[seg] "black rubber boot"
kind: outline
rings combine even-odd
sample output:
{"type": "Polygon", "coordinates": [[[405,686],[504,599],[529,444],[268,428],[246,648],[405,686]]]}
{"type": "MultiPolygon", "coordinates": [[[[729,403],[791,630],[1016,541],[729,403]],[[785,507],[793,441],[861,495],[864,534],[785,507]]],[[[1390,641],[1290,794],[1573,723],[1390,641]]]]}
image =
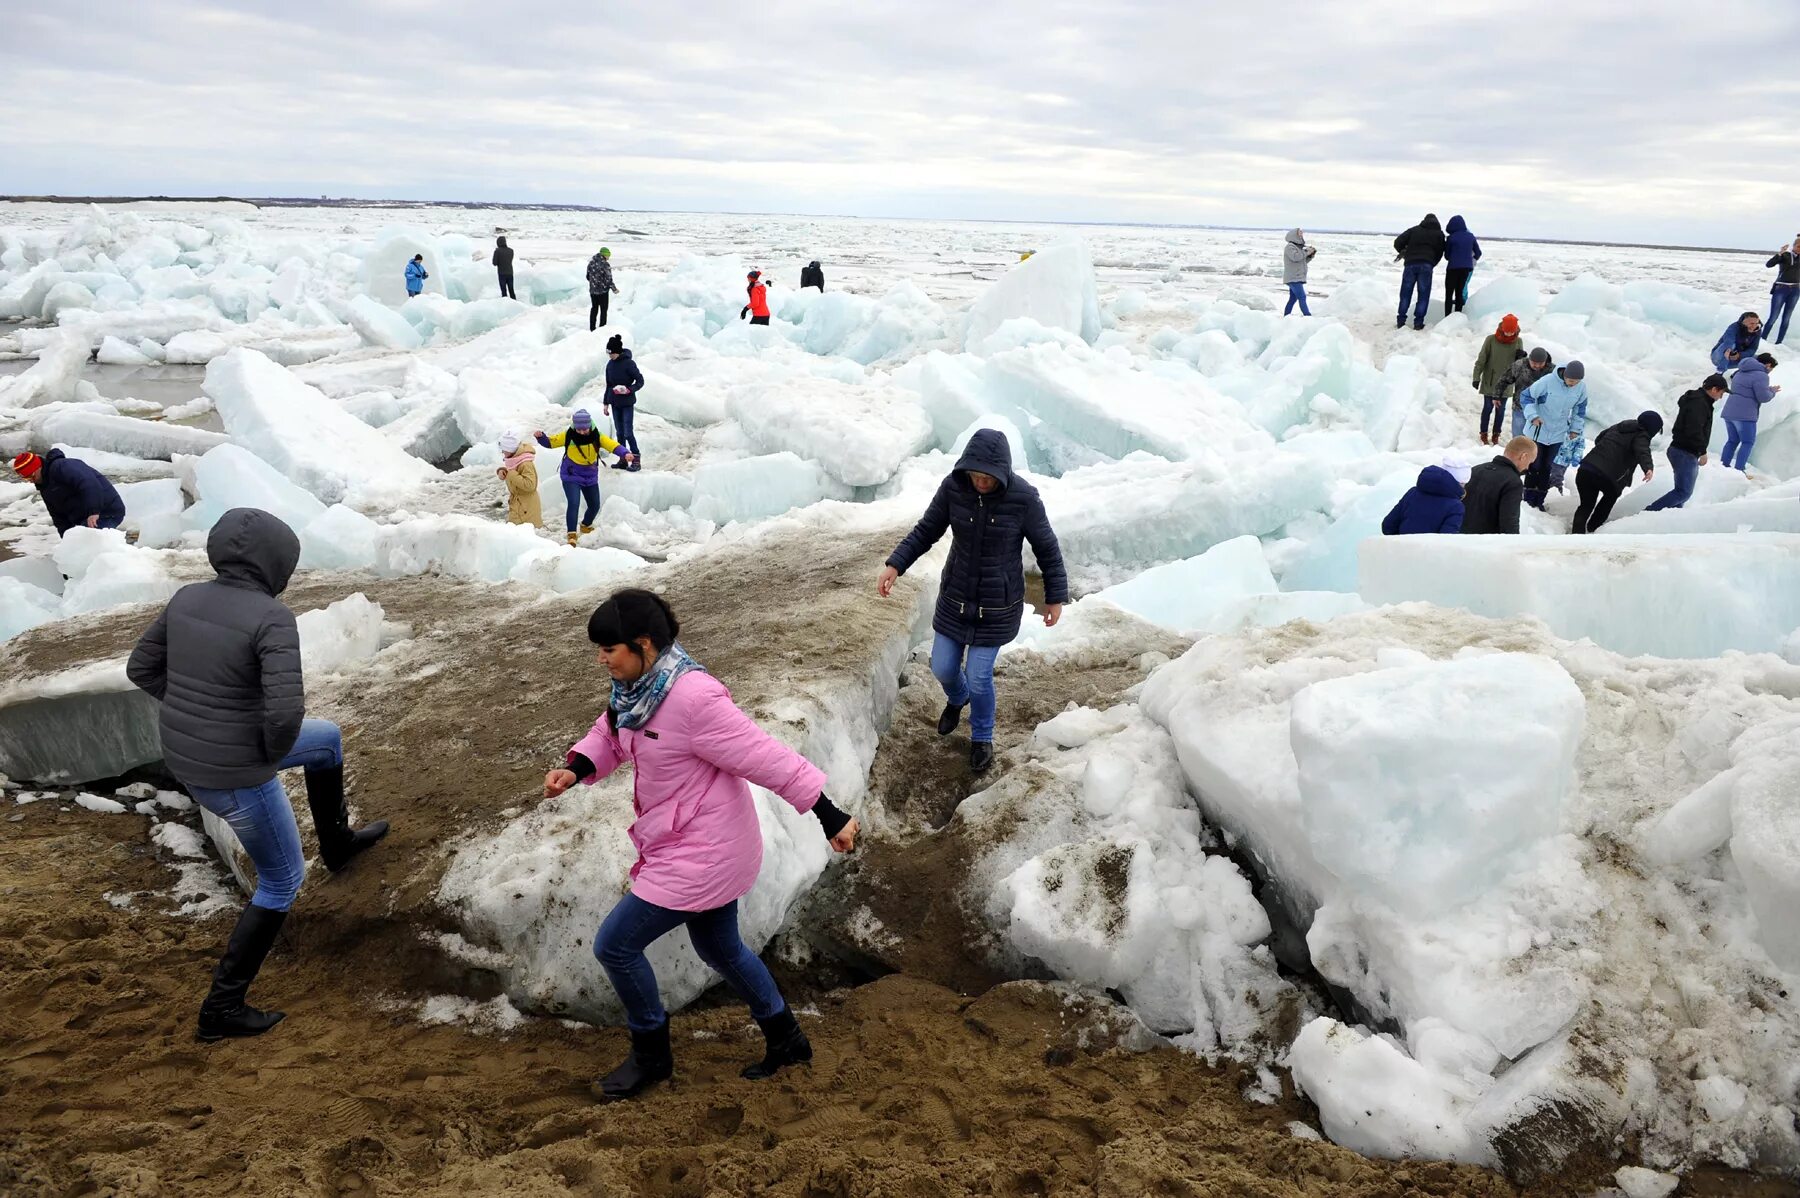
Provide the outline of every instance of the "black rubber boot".
{"type": "Polygon", "coordinates": [[[645,1032],[630,1031],[631,1052],[623,1063],[596,1083],[597,1096],[601,1102],[615,1102],[633,1098],[656,1083],[672,1077],[673,1066],[669,1024],[666,1018],[660,1027],[645,1032]]]}
{"type": "Polygon", "coordinates": [[[389,827],[387,821],[374,821],[360,829],[352,830],[349,826],[343,786],[344,771],[341,765],[306,770],[304,774],[309,807],[313,817],[322,860],[331,872],[341,871],[353,859],[385,836],[389,827]]]}
{"type": "Polygon", "coordinates": [[[248,988],[257,975],[288,913],[250,904],[244,908],[228,940],[226,949],[214,971],[212,988],[200,1008],[195,1038],[204,1042],[261,1035],[284,1019],[284,1012],[263,1011],[248,1005],[245,999],[248,988]]]}
{"type": "Polygon", "coordinates": [[[813,1054],[810,1043],[790,1010],[785,1008],[770,1019],[757,1019],[766,1039],[766,1051],[762,1061],[746,1066],[741,1072],[741,1076],[750,1080],[764,1080],[788,1065],[810,1062],[813,1054]]]}
{"type": "Polygon", "coordinates": [[[1419,319],[1414,321],[1413,328],[1417,331],[1422,331],[1425,326],[1423,319],[1419,319]]]}
{"type": "Polygon", "coordinates": [[[1396,328],[1403,328],[1406,323],[1406,319],[1404,315],[1396,317],[1396,328]]]}
{"type": "Polygon", "coordinates": [[[972,772],[977,774],[982,773],[990,768],[994,759],[994,750],[991,742],[976,741],[971,743],[970,760],[970,767],[972,772]]]}
{"type": "Polygon", "coordinates": [[[948,735],[956,729],[959,724],[964,705],[954,704],[946,704],[937,723],[937,731],[940,736],[948,735]]]}

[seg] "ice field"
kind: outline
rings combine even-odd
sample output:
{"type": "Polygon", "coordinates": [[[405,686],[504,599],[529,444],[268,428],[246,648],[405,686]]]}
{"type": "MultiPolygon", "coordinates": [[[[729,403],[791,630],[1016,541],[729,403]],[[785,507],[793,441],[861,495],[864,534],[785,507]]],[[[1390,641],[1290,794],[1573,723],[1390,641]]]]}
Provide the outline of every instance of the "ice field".
{"type": "MultiPolygon", "coordinates": [[[[1684,511],[1643,512],[1670,484],[1659,436],[1654,480],[1628,489],[1604,533],[1572,541],[1573,481],[1513,537],[1379,537],[1380,520],[1426,465],[1485,462],[1470,363],[1501,314],[1519,316],[1523,342],[1587,366],[1589,435],[1649,408],[1673,422],[1676,398],[1711,372],[1707,350],[1741,311],[1767,309],[1765,255],[1485,241],[1465,313],[1393,329],[1398,273],[1387,237],[1312,233],[1311,318],[1282,317],[1281,233],[701,215],[160,206],[0,206],[0,453],[62,448],[119,484],[130,532],[75,530],[59,542],[31,486],[0,480],[0,640],[121,605],[156,602],[207,574],[205,532],[231,506],[266,507],[300,533],[303,571],[464,579],[502,587],[519,604],[590,593],[727,554],[884,536],[915,519],[974,428],[999,428],[1044,498],[1078,597],[1055,630],[1031,618],[1004,657],[1070,662],[1142,644],[1144,681],[1107,709],[1075,707],[1043,723],[958,818],[998,830],[967,878],[974,904],[1005,948],[1066,980],[1117,990],[1149,1027],[1198,1053],[1291,1072],[1335,1140],[1373,1155],[1427,1155],[1515,1169],[1521,1156],[1629,1143],[1659,1170],[1701,1161],[1800,1172],[1800,931],[1800,419],[1792,387],[1765,408],[1748,476],[1709,463],[1684,511]],[[637,409],[642,472],[604,471],[597,531],[565,546],[556,450],[536,455],[546,528],[508,526],[498,436],[562,429],[576,407],[600,415],[610,333],[621,334],[647,379],[637,409]],[[620,288],[606,329],[589,333],[584,265],[605,244],[620,288]],[[769,273],[772,326],[739,322],[748,268],[769,273]],[[517,301],[501,298],[487,254],[498,231],[516,248],[517,301]],[[406,299],[400,272],[419,253],[430,275],[423,295],[406,299]],[[826,293],[796,290],[800,265],[820,259],[826,293]],[[1545,1144],[1551,1114],[1569,1141],[1545,1144]]],[[[590,913],[536,914],[560,888],[615,894],[630,862],[616,785],[551,802],[455,844],[438,896],[464,929],[446,951],[487,955],[520,1010],[615,1019],[578,934],[590,913]]],[[[113,660],[71,660],[64,670],[0,676],[0,771],[28,787],[91,784],[155,760],[155,732],[113,660]]],[[[908,576],[923,586],[908,627],[871,637],[853,662],[781,699],[786,730],[855,808],[904,669],[927,634],[936,556],[908,576]]],[[[759,791],[767,859],[743,928],[760,949],[829,866],[807,824],[759,791]]],[[[371,671],[409,632],[364,598],[302,617],[309,674],[371,671]]],[[[690,1001],[713,980],[683,941],[652,952],[672,1002],[690,1001]]]]}

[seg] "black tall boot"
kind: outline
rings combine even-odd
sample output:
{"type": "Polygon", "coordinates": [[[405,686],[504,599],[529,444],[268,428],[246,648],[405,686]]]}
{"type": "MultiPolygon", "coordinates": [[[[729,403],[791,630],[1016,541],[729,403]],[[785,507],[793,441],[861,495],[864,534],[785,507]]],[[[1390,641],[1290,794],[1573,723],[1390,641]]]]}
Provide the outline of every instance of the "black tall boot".
{"type": "Polygon", "coordinates": [[[344,795],[344,768],[340,765],[306,770],[304,774],[308,801],[314,822],[322,859],[329,870],[336,872],[346,867],[351,860],[385,836],[389,827],[387,821],[374,821],[354,831],[349,827],[344,795]]]}
{"type": "Polygon", "coordinates": [[[196,1036],[201,1042],[215,1042],[223,1038],[256,1036],[266,1032],[285,1017],[283,1012],[258,1010],[244,1001],[248,988],[257,975],[288,913],[250,904],[245,907],[228,940],[226,949],[214,971],[211,990],[200,1008],[196,1036]]]}
{"type": "Polygon", "coordinates": [[[766,1039],[766,1053],[761,1061],[748,1066],[741,1071],[741,1077],[752,1080],[766,1079],[788,1065],[810,1062],[813,1054],[810,1043],[790,1010],[784,1006],[783,1010],[770,1018],[757,1020],[766,1039]]]}
{"type": "Polygon", "coordinates": [[[666,1080],[672,1076],[673,1068],[669,1023],[666,1017],[660,1027],[646,1031],[630,1030],[631,1052],[623,1063],[597,1083],[598,1097],[602,1102],[614,1102],[634,1098],[655,1083],[666,1080]]]}

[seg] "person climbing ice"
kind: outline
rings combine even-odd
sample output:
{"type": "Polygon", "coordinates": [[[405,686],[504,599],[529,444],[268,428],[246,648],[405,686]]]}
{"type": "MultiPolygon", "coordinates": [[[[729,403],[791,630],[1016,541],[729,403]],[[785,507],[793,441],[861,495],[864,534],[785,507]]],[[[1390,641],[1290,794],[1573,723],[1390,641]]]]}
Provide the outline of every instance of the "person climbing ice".
{"type": "Polygon", "coordinates": [[[1520,325],[1516,315],[1509,313],[1501,318],[1495,331],[1486,337],[1474,361],[1472,386],[1484,398],[1480,421],[1480,437],[1482,445],[1499,445],[1506,406],[1507,379],[1515,363],[1526,355],[1520,343],[1520,325]],[[1492,427],[1491,436],[1489,431],[1490,414],[1492,427]]]}
{"type": "Polygon", "coordinates": [[[801,274],[800,288],[816,287],[822,294],[825,289],[825,282],[823,268],[818,260],[812,260],[802,269],[801,274]]]}
{"type": "Polygon", "coordinates": [[[1426,466],[1421,471],[1414,486],[1410,488],[1383,519],[1381,527],[1384,535],[1447,534],[1460,532],[1464,518],[1463,483],[1446,466],[1426,466]]]}
{"type": "Polygon", "coordinates": [[[198,1015],[196,1037],[203,1042],[261,1035],[285,1017],[247,1004],[247,995],[298,894],[306,868],[294,815],[278,774],[301,767],[321,857],[328,871],[339,872],[388,833],[387,821],[375,821],[359,829],[350,825],[346,808],[341,733],[330,720],[306,719],[301,650],[295,615],[280,599],[301,556],[299,538],[285,522],[260,508],[232,508],[219,517],[207,537],[207,555],[217,577],[180,588],[142,636],[127,661],[127,678],[160,704],[159,729],[165,766],[201,806],[229,825],[256,866],[257,886],[232,931],[198,1015]]]}
{"type": "Polygon", "coordinates": [[[1775,344],[1783,344],[1800,291],[1800,233],[1792,244],[1781,248],[1767,261],[1766,266],[1777,270],[1777,275],[1771,289],[1771,306],[1769,316],[1763,324],[1770,332],[1775,344]]]}
{"type": "Polygon", "coordinates": [[[740,320],[748,315],[751,325],[766,325],[770,324],[770,311],[767,298],[767,287],[761,280],[762,274],[761,270],[751,270],[747,275],[747,302],[740,312],[740,320]]]}
{"type": "Polygon", "coordinates": [[[1404,262],[1396,329],[1406,324],[1408,305],[1412,304],[1416,287],[1416,303],[1413,308],[1414,329],[1422,329],[1431,299],[1433,276],[1437,264],[1444,256],[1446,239],[1435,214],[1427,213],[1420,223],[1408,229],[1396,237],[1393,244],[1397,255],[1404,262]]]}
{"type": "Polygon", "coordinates": [[[1525,482],[1525,501],[1539,510],[1543,510],[1552,481],[1552,470],[1559,455],[1578,445],[1584,436],[1587,402],[1584,364],[1577,360],[1572,361],[1541,378],[1527,389],[1521,398],[1527,434],[1538,444],[1538,453],[1525,482]]]}
{"type": "Polygon", "coordinates": [[[634,472],[641,468],[641,452],[635,438],[634,419],[636,398],[646,381],[632,357],[631,351],[624,347],[621,334],[613,334],[607,343],[608,361],[605,373],[606,392],[603,402],[603,415],[612,415],[617,442],[629,449],[630,463],[615,463],[634,472]]]}
{"type": "Polygon", "coordinates": [[[586,631],[612,681],[607,710],[545,778],[544,795],[553,799],[578,783],[593,784],[631,763],[634,815],[628,835],[637,852],[629,888],[599,927],[592,948],[625,1009],[631,1048],[625,1061],[595,1084],[601,1101],[627,1100],[674,1074],[669,1019],[644,950],[666,933],[684,925],[697,955],[745,1001],[765,1037],[765,1056],[741,1071],[745,1079],[760,1080],[812,1058],[812,1047],[767,969],[739,937],[737,905],[755,884],[763,856],[763,834],[747,780],[769,790],[800,812],[812,812],[832,848],[844,854],[854,849],[859,826],[824,795],[825,772],[768,733],[735,705],[727,688],[691,657],[679,642],[680,625],[665,598],[633,587],[616,592],[593,610],[586,631]]]}
{"type": "Polygon", "coordinates": [[[1747,473],[1748,457],[1757,439],[1757,426],[1762,406],[1770,402],[1780,391],[1782,387],[1770,383],[1769,372],[1779,364],[1772,354],[1762,353],[1745,359],[1730,379],[1729,395],[1720,414],[1726,426],[1727,434],[1721,455],[1723,466],[1747,473]]]}
{"type": "Polygon", "coordinates": [[[1502,380],[1503,390],[1511,395],[1511,433],[1513,437],[1525,435],[1523,401],[1524,392],[1555,368],[1552,356],[1543,347],[1534,347],[1524,359],[1514,361],[1502,380]]]}
{"type": "Polygon", "coordinates": [[[1303,316],[1310,316],[1307,300],[1306,289],[1310,263],[1317,252],[1316,248],[1306,244],[1303,230],[1297,228],[1287,231],[1283,249],[1283,278],[1290,292],[1282,315],[1290,315],[1297,303],[1303,316]]]}
{"type": "Polygon", "coordinates": [[[610,295],[620,291],[614,280],[610,262],[611,252],[608,247],[602,247],[590,259],[587,265],[586,274],[591,303],[590,312],[590,332],[607,325],[610,295]]]}
{"type": "Polygon", "coordinates": [[[53,448],[42,456],[29,451],[21,452],[11,460],[12,468],[19,478],[36,488],[59,538],[75,527],[110,529],[120,527],[126,515],[125,505],[118,491],[104,475],[79,459],[67,457],[61,449],[53,448]]]}
{"type": "Polygon", "coordinates": [[[542,524],[542,509],[535,463],[535,449],[529,444],[525,444],[516,432],[507,431],[497,441],[503,460],[495,472],[508,489],[508,522],[537,529],[542,524]]]}
{"type": "Polygon", "coordinates": [[[592,533],[600,506],[599,459],[603,451],[612,453],[628,468],[636,459],[616,440],[598,432],[587,409],[579,409],[573,414],[570,426],[554,435],[548,435],[542,430],[533,430],[533,438],[540,446],[564,450],[559,475],[566,498],[566,535],[569,546],[577,545],[580,536],[592,533]],[[585,513],[578,524],[577,518],[585,503],[585,513]]]}
{"type": "Polygon", "coordinates": [[[1537,447],[1530,437],[1518,436],[1508,442],[1502,454],[1473,468],[1464,490],[1461,532],[1465,534],[1517,534],[1520,530],[1520,510],[1523,493],[1523,477],[1537,456],[1537,447]]]}
{"type": "Polygon", "coordinates": [[[430,277],[424,266],[423,254],[416,254],[407,264],[405,270],[405,281],[406,291],[409,298],[417,296],[422,293],[425,280],[430,277]]]}
{"type": "Polygon", "coordinates": [[[1463,311],[1466,303],[1469,282],[1476,264],[1482,256],[1482,251],[1476,236],[1468,230],[1462,215],[1452,215],[1445,234],[1445,283],[1444,316],[1463,311]]]}
{"type": "Polygon", "coordinates": [[[1698,388],[1686,392],[1678,399],[1678,412],[1670,433],[1670,441],[1666,454],[1674,480],[1674,488],[1644,509],[1650,511],[1681,508],[1694,492],[1700,467],[1708,462],[1708,451],[1714,428],[1715,405],[1728,393],[1729,385],[1723,375],[1715,373],[1704,380],[1698,388]]]}
{"type": "Polygon", "coordinates": [[[1575,482],[1579,503],[1572,520],[1571,534],[1595,533],[1607,521],[1618,498],[1630,483],[1634,466],[1642,471],[1643,481],[1648,483],[1654,475],[1651,445],[1653,438],[1661,433],[1664,423],[1660,414],[1652,410],[1604,429],[1595,440],[1593,450],[1585,456],[1577,471],[1575,482]]]}
{"type": "Polygon", "coordinates": [[[508,246],[505,236],[498,236],[492,258],[493,265],[496,269],[501,297],[517,299],[514,283],[514,250],[508,246]]]}
{"type": "Polygon", "coordinates": [[[1751,311],[1742,313],[1739,319],[1728,326],[1711,351],[1711,360],[1715,369],[1721,373],[1735,369],[1745,361],[1755,357],[1759,349],[1761,341],[1762,320],[1758,313],[1751,311]]]}
{"type": "Polygon", "coordinates": [[[1006,437],[994,429],[976,430],[951,473],[943,479],[922,518],[888,558],[877,579],[878,594],[888,597],[896,581],[948,531],[953,535],[934,612],[931,669],[945,691],[947,701],[936,727],[942,737],[956,730],[964,707],[970,708],[970,768],[978,774],[992,766],[997,703],[993,672],[1000,647],[1016,638],[1022,622],[1025,589],[1021,550],[1029,542],[1043,578],[1045,603],[1042,619],[1047,627],[1057,624],[1068,599],[1068,581],[1060,548],[1035,487],[1014,471],[1006,437]]]}

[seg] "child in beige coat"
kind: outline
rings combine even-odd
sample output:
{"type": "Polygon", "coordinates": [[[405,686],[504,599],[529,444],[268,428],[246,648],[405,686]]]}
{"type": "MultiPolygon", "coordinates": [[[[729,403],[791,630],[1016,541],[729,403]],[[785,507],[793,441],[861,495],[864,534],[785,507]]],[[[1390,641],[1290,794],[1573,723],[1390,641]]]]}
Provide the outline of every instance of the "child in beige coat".
{"type": "Polygon", "coordinates": [[[540,526],[542,517],[535,460],[535,448],[511,431],[500,436],[499,445],[504,459],[497,471],[498,477],[504,481],[509,492],[508,523],[523,524],[536,528],[540,526]]]}

